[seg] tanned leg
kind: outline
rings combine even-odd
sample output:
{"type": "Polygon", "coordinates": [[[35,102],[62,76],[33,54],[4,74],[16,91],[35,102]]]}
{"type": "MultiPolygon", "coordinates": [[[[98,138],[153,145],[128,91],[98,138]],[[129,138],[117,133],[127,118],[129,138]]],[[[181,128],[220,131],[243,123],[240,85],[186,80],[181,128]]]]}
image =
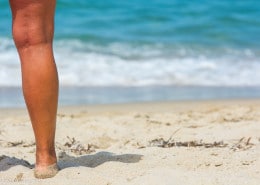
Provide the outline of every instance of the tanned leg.
{"type": "Polygon", "coordinates": [[[58,77],[53,54],[53,49],[52,44],[53,40],[54,26],[55,0],[9,0],[12,12],[13,20],[13,37],[21,60],[23,93],[32,124],[36,142],[36,155],[35,176],[38,178],[45,178],[54,176],[57,172],[55,148],[54,139],[55,141],[55,134],[58,94],[58,77]]]}

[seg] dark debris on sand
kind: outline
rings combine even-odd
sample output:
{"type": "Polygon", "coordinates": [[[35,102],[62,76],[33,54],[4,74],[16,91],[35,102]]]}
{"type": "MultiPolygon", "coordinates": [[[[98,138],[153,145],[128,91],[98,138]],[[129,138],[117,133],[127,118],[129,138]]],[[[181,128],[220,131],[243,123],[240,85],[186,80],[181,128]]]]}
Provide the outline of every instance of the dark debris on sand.
{"type": "Polygon", "coordinates": [[[98,149],[99,148],[95,145],[87,143],[89,144],[83,144],[75,139],[74,137],[70,138],[71,137],[67,136],[68,141],[63,144],[57,146],[57,148],[61,149],[62,150],[68,150],[73,153],[77,155],[89,154],[94,152],[97,151],[94,149],[98,149]]]}
{"type": "Polygon", "coordinates": [[[148,145],[150,147],[160,147],[164,148],[177,147],[195,147],[214,148],[223,148],[230,147],[231,150],[235,151],[242,150],[246,150],[251,148],[255,145],[252,143],[250,143],[251,139],[251,137],[247,138],[243,137],[236,143],[232,145],[230,145],[227,143],[226,143],[223,141],[215,142],[217,141],[211,142],[203,142],[203,140],[197,141],[184,141],[186,142],[179,141],[175,141],[175,140],[171,138],[167,140],[165,140],[162,138],[151,140],[148,145]]]}

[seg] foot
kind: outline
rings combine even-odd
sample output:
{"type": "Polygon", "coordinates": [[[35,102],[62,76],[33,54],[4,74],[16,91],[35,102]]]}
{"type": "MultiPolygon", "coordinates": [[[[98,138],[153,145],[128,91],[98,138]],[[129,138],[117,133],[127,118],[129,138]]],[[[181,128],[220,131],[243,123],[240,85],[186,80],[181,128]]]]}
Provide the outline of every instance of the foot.
{"type": "Polygon", "coordinates": [[[49,150],[43,150],[37,149],[36,154],[36,162],[34,172],[34,176],[41,179],[54,177],[57,173],[58,173],[59,169],[57,165],[57,160],[56,156],[55,149],[49,150]]]}
{"type": "Polygon", "coordinates": [[[54,164],[47,166],[37,166],[37,164],[34,170],[34,176],[37,178],[42,179],[54,177],[58,172],[59,170],[58,166],[55,162],[54,164]]]}

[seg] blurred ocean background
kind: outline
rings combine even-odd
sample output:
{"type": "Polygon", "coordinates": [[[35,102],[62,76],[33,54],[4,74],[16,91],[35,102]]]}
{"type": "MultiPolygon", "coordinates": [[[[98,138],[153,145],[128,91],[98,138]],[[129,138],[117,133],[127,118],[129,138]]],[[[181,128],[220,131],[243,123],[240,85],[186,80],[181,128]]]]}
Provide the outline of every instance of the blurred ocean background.
{"type": "MultiPolygon", "coordinates": [[[[129,1],[123,0],[57,0],[56,27],[54,44],[56,60],[60,77],[60,105],[72,105],[106,103],[117,103],[143,101],[192,100],[205,99],[260,98],[260,0],[221,0],[217,1],[207,0],[190,1],[186,0],[133,0],[129,1]]],[[[11,31],[11,16],[8,1],[0,1],[0,107],[15,107],[24,106],[21,90],[20,66],[17,53],[12,40],[11,31]]]]}

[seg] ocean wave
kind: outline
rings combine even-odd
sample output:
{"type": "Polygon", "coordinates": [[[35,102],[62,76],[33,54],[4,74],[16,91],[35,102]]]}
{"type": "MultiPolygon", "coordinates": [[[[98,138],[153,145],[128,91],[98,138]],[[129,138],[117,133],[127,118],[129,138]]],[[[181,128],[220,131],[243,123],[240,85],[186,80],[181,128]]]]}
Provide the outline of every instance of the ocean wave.
{"type": "MultiPolygon", "coordinates": [[[[61,86],[138,86],[161,85],[196,86],[260,86],[260,72],[260,54],[259,50],[253,49],[225,48],[215,48],[195,46],[177,46],[161,44],[141,44],[119,43],[100,44],[84,42],[74,39],[64,39],[55,41],[55,53],[61,86]]],[[[0,53],[0,86],[21,86],[21,81],[20,64],[16,50],[11,39],[1,38],[0,53]]]]}

